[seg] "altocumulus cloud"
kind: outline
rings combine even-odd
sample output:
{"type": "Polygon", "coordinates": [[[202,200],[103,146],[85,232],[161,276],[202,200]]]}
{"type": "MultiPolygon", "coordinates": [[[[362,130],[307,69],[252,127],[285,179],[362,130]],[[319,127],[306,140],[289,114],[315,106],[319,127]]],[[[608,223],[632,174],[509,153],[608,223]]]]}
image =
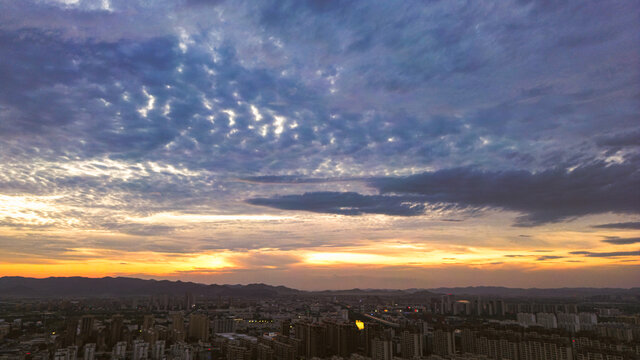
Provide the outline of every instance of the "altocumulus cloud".
{"type": "Polygon", "coordinates": [[[638,83],[640,30],[640,8],[632,2],[551,3],[543,1],[466,2],[376,1],[214,1],[198,0],[22,1],[0,0],[0,191],[5,194],[66,195],[60,202],[73,208],[59,215],[61,221],[71,217],[83,218],[87,207],[99,210],[85,225],[149,237],[172,229],[157,227],[135,228],[119,215],[128,210],[138,215],[197,207],[203,211],[256,211],[241,201],[274,208],[352,215],[371,214],[419,216],[434,206],[459,209],[496,208],[522,213],[515,224],[529,226],[605,212],[638,214],[638,197],[638,83]],[[280,195],[265,183],[294,183],[304,186],[336,186],[330,191],[280,195]],[[341,181],[358,181],[380,191],[375,196],[346,191],[341,181]],[[265,185],[249,185],[237,178],[265,185]]]}

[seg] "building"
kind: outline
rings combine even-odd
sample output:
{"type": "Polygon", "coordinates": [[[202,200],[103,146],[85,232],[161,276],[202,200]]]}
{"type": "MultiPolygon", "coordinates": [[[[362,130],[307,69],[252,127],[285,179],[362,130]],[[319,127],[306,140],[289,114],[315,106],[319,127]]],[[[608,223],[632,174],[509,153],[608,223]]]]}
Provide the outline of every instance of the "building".
{"type": "Polygon", "coordinates": [[[518,347],[520,359],[529,360],[573,360],[573,349],[568,339],[563,339],[565,340],[540,337],[537,338],[533,337],[520,342],[518,347]]]}
{"type": "Polygon", "coordinates": [[[535,315],[537,320],[537,325],[541,326],[547,329],[553,329],[558,328],[558,325],[557,320],[555,314],[551,313],[539,313],[535,315]]]}
{"type": "Polygon", "coordinates": [[[256,350],[257,356],[257,360],[274,360],[274,356],[275,352],[269,345],[263,344],[258,344],[256,350]]]}
{"type": "Polygon", "coordinates": [[[532,313],[518,313],[517,316],[517,321],[520,325],[524,327],[528,327],[534,325],[536,325],[536,318],[534,314],[532,313]]]}
{"type": "Polygon", "coordinates": [[[203,341],[207,341],[209,337],[209,319],[207,315],[203,314],[191,314],[189,321],[189,325],[188,336],[190,339],[203,341]]]}
{"type": "Polygon", "coordinates": [[[459,314],[467,315],[471,315],[472,313],[472,305],[470,301],[466,300],[457,300],[453,305],[453,314],[456,315],[461,315],[459,314]]]}
{"type": "Polygon", "coordinates": [[[281,329],[280,331],[281,335],[285,336],[289,336],[290,335],[291,325],[291,321],[289,320],[283,320],[280,327],[281,329]]]}
{"type": "Polygon", "coordinates": [[[438,329],[433,332],[433,353],[437,355],[445,356],[452,355],[456,353],[455,344],[455,339],[453,334],[451,331],[440,329],[438,329]]]}
{"type": "Polygon", "coordinates": [[[159,360],[163,359],[165,351],[165,341],[163,340],[158,340],[153,343],[153,345],[151,353],[151,359],[155,360],[159,360]]]}
{"type": "Polygon", "coordinates": [[[213,327],[213,332],[217,334],[220,333],[234,333],[236,330],[236,323],[234,319],[232,318],[216,318],[212,321],[213,327]]]}
{"type": "Polygon", "coordinates": [[[476,339],[477,331],[473,330],[469,328],[465,328],[461,330],[461,340],[460,344],[462,349],[460,349],[462,353],[476,353],[477,351],[476,339]]]}
{"type": "Polygon", "coordinates": [[[155,323],[155,318],[154,316],[150,314],[146,314],[145,316],[144,314],[142,330],[147,330],[152,329],[155,323]]]}
{"type": "Polygon", "coordinates": [[[252,358],[252,354],[251,350],[243,346],[237,345],[228,345],[226,350],[227,352],[227,360],[251,360],[252,358]]]}
{"type": "Polygon", "coordinates": [[[302,340],[302,350],[300,355],[304,355],[308,358],[317,357],[325,357],[326,349],[327,346],[325,336],[325,327],[321,325],[305,322],[295,323],[295,338],[302,340]]]}
{"type": "Polygon", "coordinates": [[[139,360],[148,359],[149,347],[149,343],[147,343],[142,340],[136,340],[133,344],[133,348],[132,359],[135,360],[139,360]]]}
{"type": "Polygon", "coordinates": [[[123,331],[124,317],[121,315],[114,315],[111,319],[110,329],[109,336],[109,344],[112,346],[118,342],[122,340],[123,331]]]}
{"type": "Polygon", "coordinates": [[[580,331],[580,323],[579,316],[574,313],[559,313],[557,316],[558,327],[564,329],[573,333],[580,331]]]}
{"type": "Polygon", "coordinates": [[[423,344],[422,337],[420,334],[407,331],[403,331],[401,337],[401,350],[402,358],[406,359],[410,359],[421,358],[423,355],[423,344]]]}
{"type": "Polygon", "coordinates": [[[76,346],[70,346],[68,347],[63,349],[59,349],[55,351],[53,359],[56,360],[77,360],[78,347],[76,346]]]}
{"type": "Polygon", "coordinates": [[[76,340],[78,329],[78,325],[79,321],[78,318],[72,317],[66,320],[66,326],[64,344],[66,346],[72,346],[76,344],[76,340]]]}
{"type": "Polygon", "coordinates": [[[171,359],[178,360],[193,360],[194,352],[190,345],[183,342],[177,342],[171,346],[169,351],[171,359]]]}
{"type": "Polygon", "coordinates": [[[581,312],[580,314],[579,312],[579,317],[580,329],[589,331],[595,329],[597,324],[598,324],[598,319],[596,314],[594,313],[581,312]]]}
{"type": "Polygon", "coordinates": [[[121,359],[125,359],[126,355],[127,346],[127,342],[123,341],[118,341],[114,346],[112,350],[112,356],[111,358],[115,360],[121,359]]]}
{"type": "Polygon", "coordinates": [[[346,358],[357,351],[358,339],[358,331],[354,323],[332,322],[325,322],[326,332],[326,339],[328,355],[337,355],[346,358]]]}
{"type": "Polygon", "coordinates": [[[88,343],[84,345],[83,350],[83,359],[86,360],[94,360],[95,358],[96,348],[96,344],[94,343],[88,343]]]}
{"type": "Polygon", "coordinates": [[[192,292],[186,292],[185,295],[185,310],[189,311],[190,310],[195,307],[195,298],[192,292]]]}
{"type": "Polygon", "coordinates": [[[392,342],[388,339],[376,338],[372,340],[371,351],[371,360],[393,360],[393,351],[392,342]]]}
{"type": "Polygon", "coordinates": [[[274,358],[280,360],[293,360],[298,358],[298,347],[296,343],[292,343],[292,340],[297,340],[288,337],[282,336],[277,336],[272,344],[274,352],[274,358]]]}
{"type": "Polygon", "coordinates": [[[83,341],[87,341],[93,334],[95,319],[92,315],[85,315],[81,317],[80,326],[80,337],[83,341]]]}

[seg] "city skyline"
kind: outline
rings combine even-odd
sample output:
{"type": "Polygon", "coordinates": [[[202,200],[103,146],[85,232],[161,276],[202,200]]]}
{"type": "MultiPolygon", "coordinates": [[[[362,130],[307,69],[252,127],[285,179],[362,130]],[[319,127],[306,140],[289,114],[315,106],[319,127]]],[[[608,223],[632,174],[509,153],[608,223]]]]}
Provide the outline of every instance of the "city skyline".
{"type": "Polygon", "coordinates": [[[0,1],[0,276],[48,277],[53,276],[118,276],[225,284],[265,283],[305,290],[368,288],[398,289],[473,286],[540,287],[639,287],[640,275],[640,6],[631,1],[549,3],[542,1],[461,2],[219,1],[46,0],[0,1]]]}

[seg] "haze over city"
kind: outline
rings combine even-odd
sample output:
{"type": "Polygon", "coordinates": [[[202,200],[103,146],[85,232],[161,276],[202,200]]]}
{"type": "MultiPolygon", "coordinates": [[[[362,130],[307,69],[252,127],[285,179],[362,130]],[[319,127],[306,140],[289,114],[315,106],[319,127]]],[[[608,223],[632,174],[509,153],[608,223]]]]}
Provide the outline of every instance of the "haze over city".
{"type": "Polygon", "coordinates": [[[117,276],[224,284],[266,283],[306,290],[366,288],[397,289],[467,286],[554,287],[640,287],[640,6],[632,1],[412,1],[0,0],[0,276],[51,277],[94,277],[117,276]]]}

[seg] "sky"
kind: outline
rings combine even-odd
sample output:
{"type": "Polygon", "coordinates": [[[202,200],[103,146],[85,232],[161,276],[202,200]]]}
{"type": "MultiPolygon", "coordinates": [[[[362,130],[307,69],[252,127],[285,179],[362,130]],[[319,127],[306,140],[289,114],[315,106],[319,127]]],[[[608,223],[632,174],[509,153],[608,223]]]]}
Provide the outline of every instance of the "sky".
{"type": "Polygon", "coordinates": [[[0,0],[0,276],[124,276],[230,284],[264,283],[305,289],[410,288],[490,285],[516,287],[640,287],[640,5],[635,1],[588,1],[504,0],[496,1],[110,0],[0,0]]]}

